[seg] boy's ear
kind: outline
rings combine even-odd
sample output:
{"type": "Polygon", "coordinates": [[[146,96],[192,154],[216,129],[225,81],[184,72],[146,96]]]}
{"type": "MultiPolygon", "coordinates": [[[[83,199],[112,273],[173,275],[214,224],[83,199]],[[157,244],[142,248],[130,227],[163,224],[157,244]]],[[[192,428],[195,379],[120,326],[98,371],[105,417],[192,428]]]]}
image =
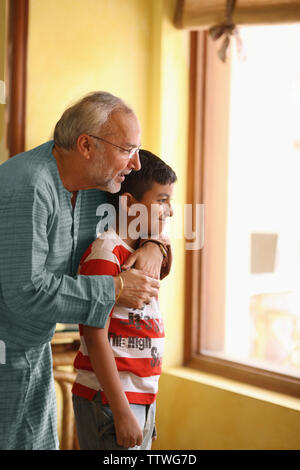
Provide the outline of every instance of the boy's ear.
{"type": "Polygon", "coordinates": [[[125,193],[123,193],[120,197],[120,203],[123,210],[127,212],[131,206],[137,202],[133,195],[127,192],[125,193]]]}

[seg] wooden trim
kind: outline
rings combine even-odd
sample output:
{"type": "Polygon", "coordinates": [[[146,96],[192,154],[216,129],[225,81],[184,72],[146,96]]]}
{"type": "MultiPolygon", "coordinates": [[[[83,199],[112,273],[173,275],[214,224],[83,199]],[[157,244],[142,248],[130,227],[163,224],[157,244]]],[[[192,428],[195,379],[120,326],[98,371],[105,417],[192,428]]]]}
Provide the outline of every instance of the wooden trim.
{"type": "MultiPolygon", "coordinates": [[[[203,170],[204,126],[205,88],[206,42],[206,33],[191,32],[190,37],[190,86],[189,109],[188,168],[189,181],[187,187],[187,203],[194,205],[203,202],[203,186],[202,182],[203,170]]],[[[199,349],[200,330],[199,317],[198,313],[200,302],[200,268],[201,250],[186,250],[186,295],[185,308],[186,312],[185,333],[184,362],[190,361],[192,352],[199,349]]]]}
{"type": "MultiPolygon", "coordinates": [[[[203,250],[199,251],[186,251],[186,277],[185,324],[184,365],[196,369],[266,389],[300,398],[300,378],[295,377],[211,356],[200,353],[201,349],[200,341],[201,337],[200,324],[200,318],[204,295],[201,295],[201,287],[203,283],[201,277],[203,258],[203,250]]],[[[201,32],[191,32],[190,79],[189,122],[188,171],[189,179],[188,183],[187,198],[187,203],[204,203],[204,156],[208,144],[205,140],[207,133],[205,126],[205,110],[208,105],[207,91],[205,83],[208,65],[207,46],[207,33],[201,32]]]]}
{"type": "Polygon", "coordinates": [[[204,147],[202,152],[203,168],[203,202],[205,206],[204,246],[201,252],[201,284],[199,288],[201,295],[201,302],[198,312],[204,312],[204,317],[201,321],[201,347],[206,350],[218,351],[223,349],[225,337],[226,282],[227,260],[227,239],[228,181],[230,116],[231,58],[229,54],[225,64],[220,61],[217,54],[218,44],[208,36],[206,46],[206,66],[205,77],[201,76],[200,80],[205,80],[205,108],[203,112],[205,122],[204,131],[204,147]]]}
{"type": "Polygon", "coordinates": [[[174,25],[178,28],[180,29],[183,28],[183,14],[184,4],[184,0],[177,0],[175,11],[174,20],[174,25]]]}
{"type": "Polygon", "coordinates": [[[10,157],[25,150],[25,130],[26,108],[26,75],[27,53],[28,20],[29,0],[10,0],[9,5],[9,13],[8,60],[8,67],[9,71],[8,76],[8,148],[10,157]]]}

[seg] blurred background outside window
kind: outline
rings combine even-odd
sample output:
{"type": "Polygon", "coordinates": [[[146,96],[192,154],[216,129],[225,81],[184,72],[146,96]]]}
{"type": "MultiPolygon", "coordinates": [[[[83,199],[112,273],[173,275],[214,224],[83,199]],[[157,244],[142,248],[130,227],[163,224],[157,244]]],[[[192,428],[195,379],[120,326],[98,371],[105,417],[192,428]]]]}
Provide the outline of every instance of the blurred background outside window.
{"type": "Polygon", "coordinates": [[[204,313],[201,320],[201,353],[218,357],[294,376],[300,376],[300,62],[299,58],[300,24],[276,26],[249,26],[240,28],[243,49],[239,52],[236,46],[232,48],[230,88],[229,147],[227,198],[226,257],[225,295],[223,343],[221,349],[212,348],[206,339],[210,334],[204,313]]]}

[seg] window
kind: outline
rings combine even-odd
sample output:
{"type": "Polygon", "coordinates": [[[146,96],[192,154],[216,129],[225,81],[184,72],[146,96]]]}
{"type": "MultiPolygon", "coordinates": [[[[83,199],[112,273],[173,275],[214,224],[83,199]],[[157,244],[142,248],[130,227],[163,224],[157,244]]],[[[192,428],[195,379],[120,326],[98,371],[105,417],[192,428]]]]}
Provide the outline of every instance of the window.
{"type": "Polygon", "coordinates": [[[300,188],[298,182],[300,171],[300,64],[296,45],[300,43],[300,24],[271,26],[247,26],[239,28],[244,51],[240,54],[233,43],[231,56],[225,65],[217,57],[218,46],[203,33],[192,33],[191,50],[190,151],[191,158],[189,173],[195,175],[188,197],[190,202],[205,204],[205,243],[200,253],[187,252],[187,311],[185,359],[186,364],[300,397],[300,224],[298,215],[300,211],[300,188]]]}

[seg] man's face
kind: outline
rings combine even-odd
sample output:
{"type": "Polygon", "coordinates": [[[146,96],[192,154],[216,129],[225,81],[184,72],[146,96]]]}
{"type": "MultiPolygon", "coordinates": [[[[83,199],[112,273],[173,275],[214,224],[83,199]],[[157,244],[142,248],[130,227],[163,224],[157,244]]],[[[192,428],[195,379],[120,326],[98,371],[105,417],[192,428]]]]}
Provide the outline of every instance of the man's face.
{"type": "Polygon", "coordinates": [[[147,211],[147,219],[148,235],[158,235],[162,232],[167,218],[173,216],[173,209],[171,203],[171,199],[173,194],[173,190],[174,184],[170,184],[162,185],[155,182],[152,185],[151,189],[144,193],[143,197],[140,201],[136,201],[140,204],[143,204],[147,211]]]}
{"type": "MultiPolygon", "coordinates": [[[[95,146],[91,168],[91,175],[96,186],[103,190],[114,193],[119,191],[126,175],[130,173],[132,169],[138,171],[141,167],[137,151],[129,160],[127,152],[101,140],[101,146],[95,146]]],[[[129,150],[140,145],[141,133],[140,125],[136,116],[132,113],[125,113],[121,111],[114,111],[109,118],[109,131],[103,134],[99,131],[97,135],[112,143],[129,150]]]]}

